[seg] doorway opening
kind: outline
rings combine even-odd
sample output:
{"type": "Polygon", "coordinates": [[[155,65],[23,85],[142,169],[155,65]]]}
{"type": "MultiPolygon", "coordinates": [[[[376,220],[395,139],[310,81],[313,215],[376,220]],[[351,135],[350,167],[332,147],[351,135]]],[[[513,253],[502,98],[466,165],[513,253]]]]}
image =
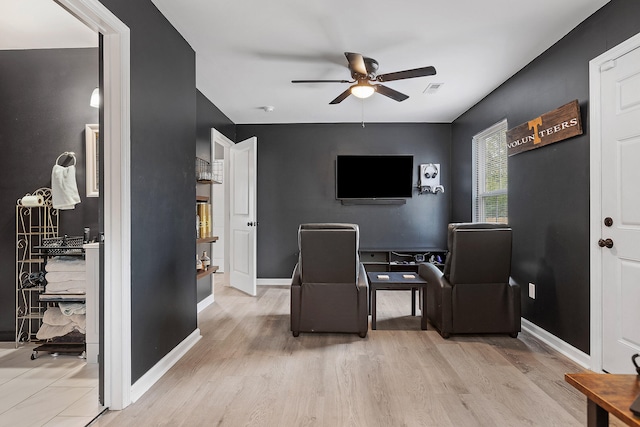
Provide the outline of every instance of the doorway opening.
{"type": "Polygon", "coordinates": [[[130,307],[131,267],[130,158],[130,29],[98,0],[54,0],[62,7],[96,32],[101,34],[102,44],[102,80],[101,85],[103,98],[100,125],[103,143],[103,181],[99,187],[104,200],[103,219],[103,236],[100,240],[100,315],[100,384],[104,405],[112,409],[122,409],[131,403],[131,311],[130,307]]]}

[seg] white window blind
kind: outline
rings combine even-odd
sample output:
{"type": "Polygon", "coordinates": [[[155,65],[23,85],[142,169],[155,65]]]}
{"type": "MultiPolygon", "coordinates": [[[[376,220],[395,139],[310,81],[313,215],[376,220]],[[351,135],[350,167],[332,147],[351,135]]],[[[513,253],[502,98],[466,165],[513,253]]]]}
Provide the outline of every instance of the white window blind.
{"type": "Polygon", "coordinates": [[[473,215],[474,221],[483,222],[508,222],[507,190],[508,178],[506,133],[507,129],[507,121],[503,120],[473,137],[473,178],[474,182],[473,201],[473,215]]]}

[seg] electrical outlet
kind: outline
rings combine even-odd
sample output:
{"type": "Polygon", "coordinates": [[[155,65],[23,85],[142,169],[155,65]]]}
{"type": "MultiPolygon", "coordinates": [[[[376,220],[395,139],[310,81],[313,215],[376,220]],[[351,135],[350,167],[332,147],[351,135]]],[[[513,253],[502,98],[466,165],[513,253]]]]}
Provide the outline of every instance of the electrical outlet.
{"type": "Polygon", "coordinates": [[[531,299],[535,299],[536,298],[535,291],[535,284],[533,283],[529,283],[528,286],[528,294],[531,299]]]}

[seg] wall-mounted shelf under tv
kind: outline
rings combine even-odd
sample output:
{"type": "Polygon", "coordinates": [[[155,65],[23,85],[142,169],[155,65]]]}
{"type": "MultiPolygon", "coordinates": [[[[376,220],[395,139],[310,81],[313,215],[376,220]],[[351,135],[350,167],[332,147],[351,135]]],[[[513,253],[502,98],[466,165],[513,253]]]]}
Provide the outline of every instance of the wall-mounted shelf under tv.
{"type": "Polygon", "coordinates": [[[342,205],[402,205],[406,204],[406,199],[345,199],[341,201],[342,205]]]}

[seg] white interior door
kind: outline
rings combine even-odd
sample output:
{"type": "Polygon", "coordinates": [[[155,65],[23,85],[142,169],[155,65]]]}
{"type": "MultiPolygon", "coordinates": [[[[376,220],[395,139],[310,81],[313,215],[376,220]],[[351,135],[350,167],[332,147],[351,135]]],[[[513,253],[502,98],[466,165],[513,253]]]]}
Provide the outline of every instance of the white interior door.
{"type": "Polygon", "coordinates": [[[640,47],[601,66],[601,175],[601,234],[598,244],[601,248],[602,294],[602,369],[611,373],[635,373],[631,360],[631,354],[640,353],[640,244],[640,192],[637,187],[640,182],[640,92],[640,47]]]}
{"type": "Polygon", "coordinates": [[[257,144],[257,138],[253,137],[231,146],[230,153],[230,278],[230,285],[252,296],[256,296],[256,257],[257,247],[256,242],[257,238],[256,234],[257,218],[256,200],[257,144]]]}

